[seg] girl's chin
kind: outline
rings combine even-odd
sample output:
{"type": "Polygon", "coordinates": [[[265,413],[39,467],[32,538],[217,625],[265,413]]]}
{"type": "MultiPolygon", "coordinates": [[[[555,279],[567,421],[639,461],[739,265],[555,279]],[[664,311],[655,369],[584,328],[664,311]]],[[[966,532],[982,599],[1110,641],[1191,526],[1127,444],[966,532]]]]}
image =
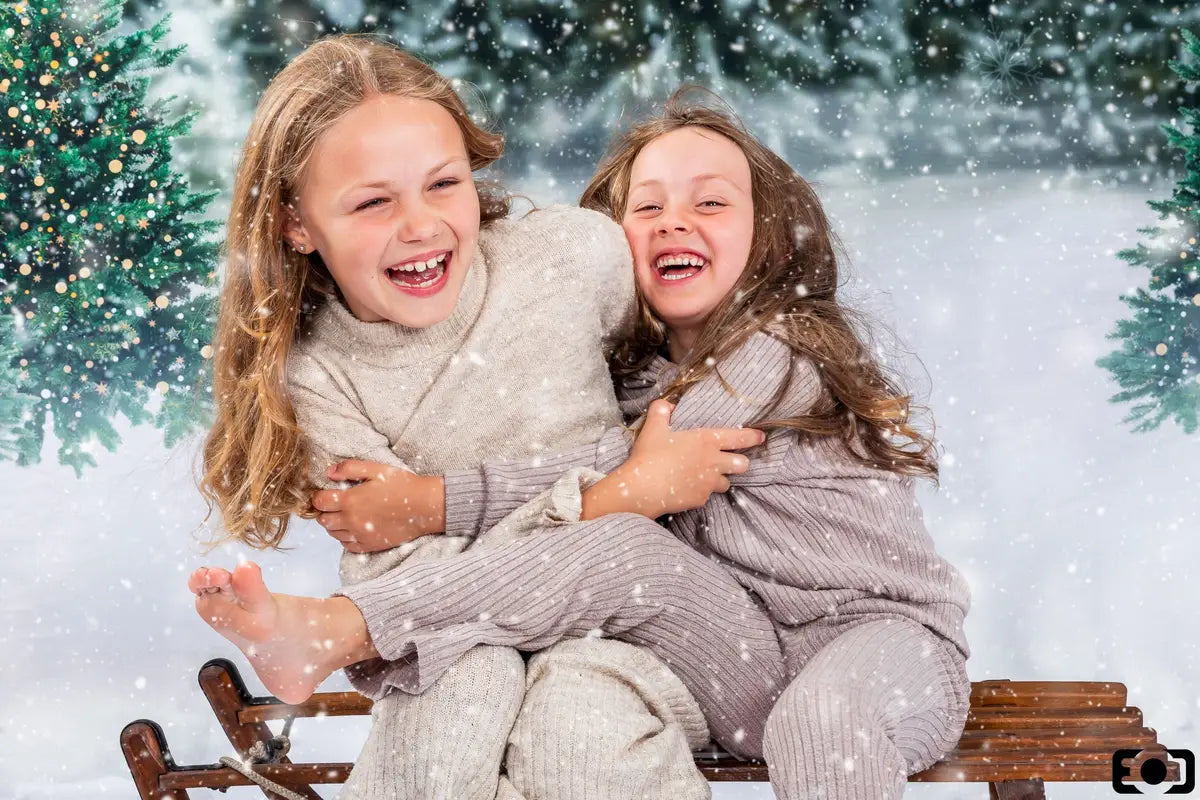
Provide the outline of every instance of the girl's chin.
{"type": "Polygon", "coordinates": [[[651,305],[651,309],[656,317],[664,323],[668,329],[681,329],[694,328],[702,324],[716,307],[716,303],[699,305],[665,304],[661,306],[651,305]]]}

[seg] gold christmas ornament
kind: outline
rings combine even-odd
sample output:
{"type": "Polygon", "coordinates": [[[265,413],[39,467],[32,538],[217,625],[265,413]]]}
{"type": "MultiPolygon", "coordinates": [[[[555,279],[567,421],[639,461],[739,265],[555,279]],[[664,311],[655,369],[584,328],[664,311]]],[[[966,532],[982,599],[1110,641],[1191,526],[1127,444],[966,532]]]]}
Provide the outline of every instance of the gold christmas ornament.
{"type": "Polygon", "coordinates": [[[1164,343],[1160,343],[1156,346],[1155,351],[1157,355],[1162,356],[1166,354],[1168,350],[1168,346],[1164,343]]]}
{"type": "Polygon", "coordinates": [[[165,395],[169,389],[169,385],[166,381],[161,381],[156,384],[156,390],[160,393],[165,395]]]}
{"type": "Polygon", "coordinates": [[[19,271],[22,276],[26,276],[30,274],[32,270],[31,266],[28,263],[19,265],[19,271]]]}
{"type": "Polygon", "coordinates": [[[140,145],[144,143],[147,137],[146,132],[140,129],[136,129],[131,135],[131,137],[135,143],[140,145]]]}
{"type": "Polygon", "coordinates": [[[214,352],[211,345],[206,345],[201,348],[200,353],[202,357],[207,360],[212,358],[214,352]]]}
{"type": "Polygon", "coordinates": [[[159,295],[155,300],[155,306],[160,309],[164,309],[168,307],[169,303],[169,299],[164,295],[159,295]]]}
{"type": "Polygon", "coordinates": [[[120,173],[123,167],[122,163],[118,159],[114,159],[109,162],[108,167],[111,172],[116,173],[120,173]]]}

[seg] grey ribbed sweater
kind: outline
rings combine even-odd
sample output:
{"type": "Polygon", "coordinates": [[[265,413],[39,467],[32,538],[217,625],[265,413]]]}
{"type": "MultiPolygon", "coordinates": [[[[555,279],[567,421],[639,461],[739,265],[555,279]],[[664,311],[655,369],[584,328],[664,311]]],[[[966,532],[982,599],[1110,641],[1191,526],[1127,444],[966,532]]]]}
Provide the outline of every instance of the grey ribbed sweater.
{"type": "MultiPolygon", "coordinates": [[[[730,477],[733,488],[726,494],[714,494],[704,507],[669,517],[665,522],[678,537],[728,566],[739,582],[761,598],[788,645],[789,633],[813,622],[899,615],[919,623],[954,645],[964,659],[970,655],[962,624],[970,602],[969,588],[961,574],[937,554],[915,497],[915,479],[857,463],[837,439],[812,440],[788,431],[772,431],[764,444],[745,453],[752,459],[750,472],[730,477]]],[[[689,389],[677,404],[671,420],[673,429],[749,426],[763,417],[770,400],[786,378],[789,362],[795,360],[794,376],[773,416],[796,416],[808,409],[823,390],[817,366],[768,334],[758,332],[718,367],[721,375],[736,391],[731,395],[713,374],[689,389]]],[[[523,462],[490,462],[479,468],[446,473],[448,533],[460,535],[491,524],[538,493],[571,467],[588,466],[607,473],[626,460],[632,439],[626,431],[614,427],[594,443],[549,457],[523,462]]],[[[678,367],[659,355],[643,371],[622,381],[617,393],[626,416],[640,416],[672,379],[678,367]]]]}

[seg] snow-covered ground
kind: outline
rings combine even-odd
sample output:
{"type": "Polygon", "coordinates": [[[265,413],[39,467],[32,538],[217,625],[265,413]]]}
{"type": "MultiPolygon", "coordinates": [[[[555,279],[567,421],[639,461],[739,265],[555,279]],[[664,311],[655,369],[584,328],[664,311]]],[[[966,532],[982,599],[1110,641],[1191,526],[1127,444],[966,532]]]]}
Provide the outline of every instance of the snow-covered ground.
{"type": "MultiPolygon", "coordinates": [[[[1135,436],[1120,421],[1126,410],[1106,402],[1116,387],[1093,361],[1112,347],[1104,337],[1126,308],[1117,298],[1144,278],[1115,257],[1154,217],[1143,201],[1166,195],[1169,186],[1112,186],[1094,177],[1061,173],[915,178],[871,183],[849,173],[824,175],[818,187],[853,258],[847,293],[894,331],[919,361],[903,359],[918,397],[932,408],[944,449],[942,487],[921,489],[928,526],[941,552],[966,573],[974,594],[968,622],[971,679],[1119,680],[1167,745],[1200,749],[1200,649],[1184,628],[1193,622],[1200,595],[1189,568],[1200,560],[1200,439],[1170,427],[1135,436]]],[[[232,565],[241,552],[228,547],[205,559],[193,536],[206,512],[193,480],[196,444],[164,452],[156,430],[126,430],[119,453],[102,453],[82,480],[53,463],[54,441],[48,444],[43,465],[23,469],[0,463],[6,517],[0,550],[0,798],[50,800],[136,796],[118,747],[118,732],[128,721],[147,716],[162,724],[178,763],[209,763],[230,750],[195,684],[196,670],[206,659],[223,654],[244,665],[240,655],[195,617],[185,583],[187,572],[207,560],[232,565]]],[[[274,589],[296,593],[327,593],[335,587],[337,548],[318,526],[297,524],[288,554],[257,555],[274,589]]],[[[296,723],[295,759],[352,760],[365,734],[366,720],[328,719],[296,723]]],[[[580,186],[541,178],[515,183],[540,202],[573,199],[580,186]]],[[[982,798],[983,786],[910,785],[906,797],[982,798]]],[[[1064,800],[1108,794],[1104,785],[1052,785],[1052,796],[1064,800]]],[[[717,785],[717,798],[769,798],[767,786],[717,785]]],[[[339,676],[323,688],[346,688],[339,676]]]]}

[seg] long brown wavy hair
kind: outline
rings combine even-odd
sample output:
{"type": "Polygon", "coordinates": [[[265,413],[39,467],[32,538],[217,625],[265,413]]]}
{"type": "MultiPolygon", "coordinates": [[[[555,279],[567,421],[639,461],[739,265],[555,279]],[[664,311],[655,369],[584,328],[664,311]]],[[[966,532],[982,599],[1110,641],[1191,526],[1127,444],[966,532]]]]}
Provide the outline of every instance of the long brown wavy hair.
{"type": "MultiPolygon", "coordinates": [[[[699,87],[684,86],[670,97],[661,113],[630,128],[615,140],[581,196],[580,205],[600,211],[621,223],[624,216],[633,162],[644,147],[660,136],[691,125],[706,129],[735,142],[749,162],[754,212],[753,242],[746,267],[738,282],[714,310],[663,396],[674,403],[695,383],[717,370],[716,366],[758,331],[769,332],[818,365],[825,389],[820,400],[802,416],[756,421],[757,428],[788,428],[812,436],[839,436],[853,457],[871,467],[905,475],[926,476],[937,482],[938,470],[934,441],[913,427],[909,418],[918,407],[883,370],[850,323],[853,317],[866,330],[867,318],[839,304],[837,297],[839,255],[845,254],[812,187],[777,155],[755,138],[717,95],[699,87]]],[[[666,340],[666,328],[638,291],[638,319],[632,337],[615,350],[611,365],[616,376],[631,375],[647,365],[666,340]]],[[[797,363],[793,364],[768,412],[783,398],[797,363]]]]}
{"type": "MultiPolygon", "coordinates": [[[[281,70],[264,90],[242,149],[234,185],[224,250],[226,268],[214,343],[214,396],[217,418],[205,441],[200,488],[211,510],[217,505],[226,531],[209,545],[234,538],[258,549],[278,548],[287,530],[290,514],[313,517],[310,501],[309,451],[288,396],[286,360],[304,318],[338,290],[319,255],[298,253],[283,240],[284,216],[298,194],[318,138],[352,109],[373,95],[388,94],[431,100],[449,111],[463,135],[472,171],[496,162],[503,152],[503,137],[478,125],[450,82],[423,62],[386,41],[359,35],[336,35],[317,40],[281,70]]],[[[508,215],[508,197],[499,187],[480,184],[481,225],[508,215]]]]}

